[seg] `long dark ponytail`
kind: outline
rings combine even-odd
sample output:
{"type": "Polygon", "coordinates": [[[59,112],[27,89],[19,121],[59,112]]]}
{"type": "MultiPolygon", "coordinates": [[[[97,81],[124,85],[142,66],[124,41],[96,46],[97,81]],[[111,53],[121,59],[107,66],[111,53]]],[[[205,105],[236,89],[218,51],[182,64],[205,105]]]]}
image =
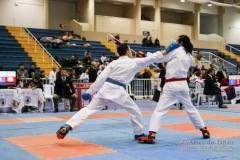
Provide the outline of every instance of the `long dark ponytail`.
{"type": "Polygon", "coordinates": [[[190,38],[188,36],[184,35],[180,35],[178,40],[179,44],[182,42],[183,46],[185,49],[187,53],[192,54],[193,48],[193,46],[191,42],[190,43],[190,38]]]}

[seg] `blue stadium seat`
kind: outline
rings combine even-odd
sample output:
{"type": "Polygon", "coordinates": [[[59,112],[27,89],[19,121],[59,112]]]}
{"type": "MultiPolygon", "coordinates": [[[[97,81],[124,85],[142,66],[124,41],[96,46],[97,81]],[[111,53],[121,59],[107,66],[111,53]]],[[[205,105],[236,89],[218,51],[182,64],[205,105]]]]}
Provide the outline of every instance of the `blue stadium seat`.
{"type": "MultiPolygon", "coordinates": [[[[18,42],[8,31],[5,26],[0,26],[0,65],[3,66],[4,70],[16,70],[19,68],[19,64],[21,63],[24,64],[26,69],[29,68],[30,64],[34,63],[36,66],[36,63],[32,61],[32,57],[28,57],[28,55],[21,46],[18,42]]],[[[37,71],[40,71],[40,68],[36,68],[37,71]]]]}

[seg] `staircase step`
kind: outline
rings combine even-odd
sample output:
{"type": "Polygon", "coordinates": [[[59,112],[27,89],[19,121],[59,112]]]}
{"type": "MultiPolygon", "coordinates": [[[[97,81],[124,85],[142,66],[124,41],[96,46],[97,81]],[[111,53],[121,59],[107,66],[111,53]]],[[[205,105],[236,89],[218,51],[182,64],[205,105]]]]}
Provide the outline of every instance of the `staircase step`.
{"type": "Polygon", "coordinates": [[[117,52],[116,45],[112,42],[102,42],[100,43],[106,47],[106,48],[111,49],[109,50],[115,54],[115,56],[119,56],[119,54],[117,52]]]}
{"type": "Polygon", "coordinates": [[[32,37],[28,37],[28,33],[25,32],[25,30],[23,30],[24,32],[18,27],[8,27],[8,30],[11,34],[12,35],[16,37],[15,39],[17,40],[20,45],[21,43],[21,47],[25,49],[23,50],[28,53],[28,56],[32,58],[33,62],[36,62],[36,66],[41,68],[39,69],[41,70],[45,70],[47,76],[47,74],[51,71],[53,66],[57,67],[58,69],[58,65],[54,62],[55,63],[52,63],[52,59],[41,47],[38,43],[36,44],[35,45],[35,41],[32,37]],[[43,60],[43,54],[44,56],[44,63],[43,60]],[[29,40],[29,44],[28,42],[29,40]]]}

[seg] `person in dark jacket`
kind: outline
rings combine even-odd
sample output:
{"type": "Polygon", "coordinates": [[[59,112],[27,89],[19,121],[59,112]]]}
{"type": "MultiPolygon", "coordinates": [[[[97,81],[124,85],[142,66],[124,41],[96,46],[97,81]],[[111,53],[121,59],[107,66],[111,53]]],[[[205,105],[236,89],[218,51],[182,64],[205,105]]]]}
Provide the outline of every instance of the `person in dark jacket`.
{"type": "Polygon", "coordinates": [[[144,78],[143,83],[144,84],[143,87],[143,97],[144,99],[146,94],[148,99],[149,97],[150,99],[149,95],[150,94],[151,80],[150,82],[152,74],[150,71],[148,67],[144,69],[144,73],[142,74],[142,78],[144,78]]]}
{"type": "Polygon", "coordinates": [[[161,80],[160,86],[161,88],[161,92],[163,89],[163,87],[165,83],[165,79],[167,79],[165,77],[166,73],[166,69],[162,63],[160,63],[159,66],[160,70],[160,74],[159,77],[161,80]]]}
{"type": "Polygon", "coordinates": [[[35,72],[34,68],[34,64],[32,64],[34,63],[30,64],[30,69],[28,70],[29,78],[34,78],[35,72]]]}
{"type": "Polygon", "coordinates": [[[32,80],[25,84],[25,87],[28,88],[39,88],[43,90],[43,86],[40,75],[39,74],[35,74],[32,80]]]}
{"type": "Polygon", "coordinates": [[[95,61],[92,61],[91,63],[91,67],[90,67],[88,72],[89,76],[89,83],[94,83],[97,78],[97,65],[95,61]]]}
{"type": "Polygon", "coordinates": [[[216,95],[219,103],[219,108],[227,108],[227,106],[223,105],[223,100],[221,94],[221,90],[216,84],[215,86],[216,80],[213,78],[215,74],[215,70],[213,69],[209,69],[208,71],[207,69],[207,74],[205,82],[204,93],[206,95],[216,95]]]}
{"type": "Polygon", "coordinates": [[[227,78],[227,74],[226,67],[224,66],[222,66],[222,70],[218,71],[216,75],[217,78],[219,83],[221,83],[221,81],[225,78],[227,78]]]}
{"type": "Polygon", "coordinates": [[[71,79],[68,75],[67,77],[67,73],[66,69],[61,69],[61,77],[57,77],[54,89],[54,108],[55,108],[54,112],[58,112],[58,100],[62,98],[70,99],[71,101],[70,113],[74,111],[75,101],[76,103],[76,97],[75,90],[72,83],[71,79]]]}

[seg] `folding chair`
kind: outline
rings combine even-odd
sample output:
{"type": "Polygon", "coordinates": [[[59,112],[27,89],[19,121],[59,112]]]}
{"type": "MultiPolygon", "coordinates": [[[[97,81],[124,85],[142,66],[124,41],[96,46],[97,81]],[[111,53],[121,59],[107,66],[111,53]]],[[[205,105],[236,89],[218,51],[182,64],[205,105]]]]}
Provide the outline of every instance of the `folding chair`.
{"type": "Polygon", "coordinates": [[[195,89],[195,93],[198,94],[197,101],[197,108],[199,108],[200,98],[206,96],[208,97],[208,108],[210,108],[210,98],[213,96],[208,95],[204,95],[203,93],[203,89],[200,83],[198,82],[196,82],[195,89]]]}
{"type": "Polygon", "coordinates": [[[133,100],[135,100],[134,94],[132,93],[131,89],[131,85],[129,84],[126,89],[126,91],[133,100]]]}
{"type": "Polygon", "coordinates": [[[46,99],[50,99],[51,101],[52,108],[54,109],[53,94],[54,96],[54,86],[52,85],[46,84],[42,87],[44,87],[44,92],[43,92],[45,99],[46,101],[46,99]]]}

